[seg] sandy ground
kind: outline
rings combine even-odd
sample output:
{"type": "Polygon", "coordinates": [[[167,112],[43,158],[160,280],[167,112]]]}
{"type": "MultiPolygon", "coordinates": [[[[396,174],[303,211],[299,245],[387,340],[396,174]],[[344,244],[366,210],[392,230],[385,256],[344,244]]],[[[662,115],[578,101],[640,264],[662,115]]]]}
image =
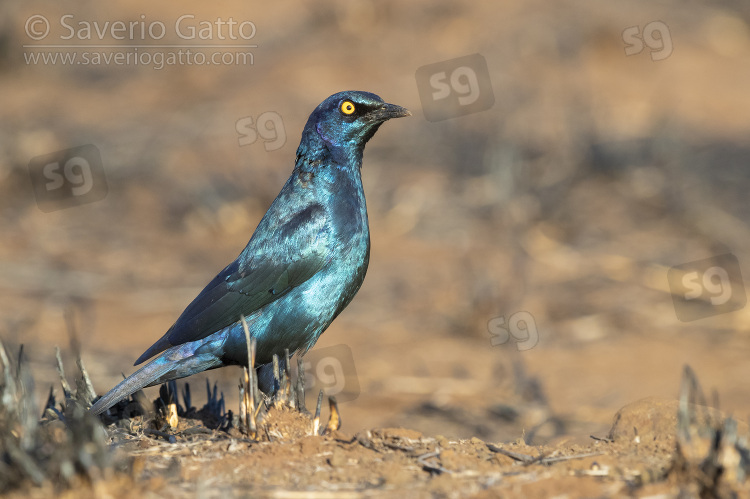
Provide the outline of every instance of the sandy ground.
{"type": "MultiPolygon", "coordinates": [[[[185,494],[252,483],[262,492],[332,490],[327,483],[343,483],[345,493],[383,494],[412,489],[415,496],[487,495],[533,497],[676,493],[669,480],[628,491],[625,480],[577,474],[605,457],[519,466],[487,448],[489,442],[531,455],[603,452],[611,469],[627,469],[632,456],[654,455],[648,470],[671,461],[673,441],[647,449],[591,440],[608,434],[618,409],[645,398],[677,399],[683,365],[692,366],[708,393],[715,391],[721,411],[745,421],[750,413],[750,312],[743,300],[750,253],[747,204],[750,59],[750,9],[738,1],[715,6],[675,3],[528,2],[523,4],[467,3],[326,2],[310,6],[251,7],[239,2],[170,6],[139,2],[64,7],[7,1],[0,9],[0,338],[13,349],[23,343],[42,398],[56,379],[53,345],[61,346],[66,364],[74,360],[64,313],[71,312],[84,359],[99,394],[108,390],[214,275],[238,254],[291,170],[301,128],[312,109],[329,94],[347,88],[372,91],[413,111],[414,117],[385,124],[366,148],[363,172],[372,236],[371,266],[360,293],[309,353],[310,406],[319,387],[338,397],[343,417],[341,435],[250,446],[224,439],[210,448],[223,457],[206,468],[188,445],[180,451],[146,439],[145,470],[122,484],[161,492],[179,482],[185,494]],[[250,20],[257,26],[253,65],[174,66],[29,64],[27,23],[32,14],[52,20],[47,42],[59,44],[67,33],[58,20],[67,13],[72,21],[163,21],[170,31],[160,43],[187,44],[170,29],[180,16],[250,20]],[[102,200],[43,212],[30,183],[29,166],[36,157],[91,143],[99,150],[107,189],[102,200]],[[454,112],[428,100],[418,68],[473,54],[483,56],[488,71],[473,67],[494,95],[481,94],[482,111],[429,122],[430,113],[454,112]],[[250,140],[237,126],[268,111],[278,117],[274,138],[250,140]],[[686,264],[678,279],[696,270],[702,297],[685,303],[669,269],[686,264]],[[442,434],[442,466],[457,474],[426,472],[416,459],[435,450],[442,434]],[[627,49],[649,28],[652,35],[642,53],[626,55],[627,49]],[[699,280],[716,265],[727,269],[727,280],[699,280]],[[369,431],[375,450],[349,440],[369,431]],[[709,301],[728,289],[730,298],[719,307],[709,301]],[[175,456],[177,471],[161,464],[175,456]],[[733,253],[739,266],[719,257],[733,253]],[[297,471],[278,471],[288,461],[297,471]],[[414,450],[391,449],[386,441],[414,450]]],[[[224,394],[227,407],[236,411],[239,369],[227,368],[207,374],[224,394]]],[[[102,43],[125,44],[106,35],[102,43]]]]}

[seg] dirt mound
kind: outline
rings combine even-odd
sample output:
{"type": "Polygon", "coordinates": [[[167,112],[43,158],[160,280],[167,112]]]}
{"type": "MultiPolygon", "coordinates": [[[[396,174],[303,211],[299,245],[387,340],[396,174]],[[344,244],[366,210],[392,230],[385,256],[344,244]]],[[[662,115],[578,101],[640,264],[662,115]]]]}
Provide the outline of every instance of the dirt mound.
{"type": "Polygon", "coordinates": [[[694,402],[704,400],[692,370],[686,368],[679,400],[642,399],[618,410],[608,437],[593,437],[585,445],[564,441],[553,445],[529,446],[522,438],[510,443],[490,443],[478,438],[451,439],[404,428],[378,428],[350,434],[338,430],[342,418],[334,399],[329,399],[330,416],[327,425],[320,422],[322,393],[314,415],[309,413],[294,392],[280,389],[272,399],[259,399],[258,419],[250,423],[223,410],[223,403],[214,396],[198,411],[190,405],[189,387],[183,390],[183,406],[177,400],[175,382],[163,386],[154,405],[138,402],[144,395],[138,394],[126,405],[141,404],[144,413],[122,419],[119,410],[103,415],[115,420],[106,427],[106,441],[96,438],[103,428],[83,407],[90,404],[86,372],[81,363],[77,389],[64,388],[66,399],[58,407],[51,395],[42,424],[22,417],[30,405],[28,377],[20,367],[13,376],[5,349],[0,345],[3,355],[3,419],[15,429],[4,433],[0,470],[6,478],[3,488],[15,490],[9,497],[46,497],[61,490],[75,491],[76,495],[131,497],[134,491],[149,492],[168,497],[244,495],[267,497],[509,497],[547,497],[563,489],[570,497],[609,496],[636,493],[730,497],[738,493],[750,493],[745,477],[750,470],[747,425],[694,402]],[[10,483],[7,478],[15,471],[20,482],[10,483]],[[60,452],[43,451],[58,445],[60,452]]]}

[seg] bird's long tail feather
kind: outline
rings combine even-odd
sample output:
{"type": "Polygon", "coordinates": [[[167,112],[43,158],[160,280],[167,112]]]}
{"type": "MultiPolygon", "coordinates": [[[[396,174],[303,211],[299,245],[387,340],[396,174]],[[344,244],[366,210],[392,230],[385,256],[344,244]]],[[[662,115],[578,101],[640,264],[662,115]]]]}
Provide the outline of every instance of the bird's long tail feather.
{"type": "Polygon", "coordinates": [[[222,366],[222,361],[211,349],[199,348],[206,345],[198,341],[170,348],[121,382],[96,402],[90,410],[93,414],[98,415],[142,388],[185,377],[210,369],[222,366]]]}

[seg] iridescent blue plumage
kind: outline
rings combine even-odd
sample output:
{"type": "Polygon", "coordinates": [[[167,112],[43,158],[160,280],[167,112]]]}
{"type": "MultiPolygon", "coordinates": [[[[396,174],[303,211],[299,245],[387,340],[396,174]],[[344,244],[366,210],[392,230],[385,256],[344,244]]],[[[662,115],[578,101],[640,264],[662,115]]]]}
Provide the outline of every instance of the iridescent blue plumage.
{"type": "Polygon", "coordinates": [[[349,91],[332,95],[320,104],[307,121],[297,153],[294,171],[259,224],[249,242],[238,258],[221,271],[189,305],[169,330],[136,361],[136,365],[154,356],[159,355],[118,385],[95,403],[91,411],[99,414],[139,389],[222,366],[247,364],[247,349],[239,315],[245,315],[251,334],[257,341],[256,357],[258,365],[270,363],[274,354],[283,355],[284,350],[304,352],[314,344],[320,335],[350,302],[361,286],[368,266],[370,245],[367,212],[360,172],[364,146],[384,121],[410,114],[405,108],[386,103],[373,93],[349,91]]]}

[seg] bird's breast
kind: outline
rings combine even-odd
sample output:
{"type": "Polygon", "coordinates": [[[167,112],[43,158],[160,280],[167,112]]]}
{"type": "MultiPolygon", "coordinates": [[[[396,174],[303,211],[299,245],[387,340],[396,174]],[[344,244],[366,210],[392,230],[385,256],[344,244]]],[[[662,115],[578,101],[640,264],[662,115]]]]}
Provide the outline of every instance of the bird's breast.
{"type": "Polygon", "coordinates": [[[321,272],[325,282],[318,283],[329,290],[329,298],[337,302],[335,316],[349,303],[361,286],[369,263],[370,241],[367,210],[364,193],[357,168],[356,172],[344,175],[327,184],[325,206],[327,207],[329,219],[329,228],[333,243],[330,247],[329,272],[321,272]]]}

